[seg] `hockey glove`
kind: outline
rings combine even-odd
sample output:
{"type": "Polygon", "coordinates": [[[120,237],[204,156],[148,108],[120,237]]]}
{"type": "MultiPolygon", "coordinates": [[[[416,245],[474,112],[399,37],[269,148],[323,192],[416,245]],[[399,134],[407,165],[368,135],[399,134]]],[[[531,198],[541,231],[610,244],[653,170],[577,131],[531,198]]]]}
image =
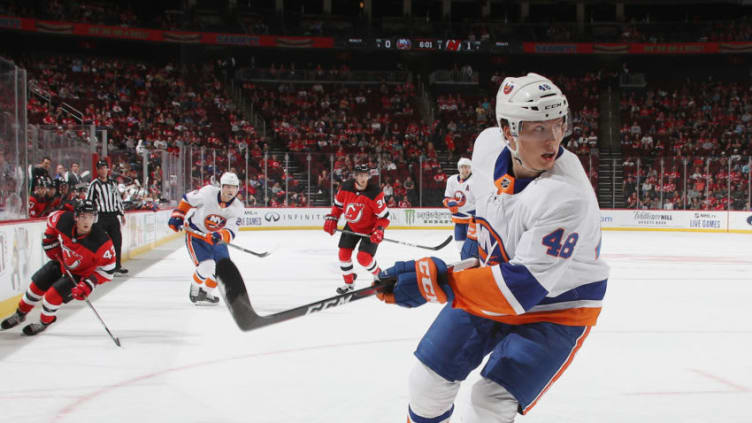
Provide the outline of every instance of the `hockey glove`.
{"type": "Polygon", "coordinates": [[[168,221],[168,225],[173,231],[178,232],[182,229],[184,222],[185,213],[178,209],[174,209],[168,221]]]}
{"type": "Polygon", "coordinates": [[[441,259],[434,257],[427,257],[416,261],[396,262],[393,266],[379,273],[379,280],[386,282],[395,281],[394,285],[386,288],[381,292],[377,294],[378,298],[386,303],[395,304],[405,307],[417,307],[428,302],[445,303],[453,300],[454,296],[448,282],[448,270],[446,265],[441,259]]]}
{"type": "Polygon", "coordinates": [[[384,227],[380,226],[377,226],[373,231],[370,236],[370,242],[375,244],[379,244],[384,238],[384,227]]]}
{"type": "Polygon", "coordinates": [[[215,245],[223,242],[228,243],[231,241],[230,231],[223,229],[222,230],[206,234],[205,239],[209,244],[215,245]]]}
{"type": "Polygon", "coordinates": [[[328,214],[325,218],[325,222],[323,227],[324,231],[330,234],[330,235],[334,235],[335,231],[336,231],[337,227],[338,218],[330,214],[328,214]]]}
{"type": "Polygon", "coordinates": [[[92,275],[90,277],[83,279],[75,286],[71,289],[71,293],[74,299],[83,301],[87,298],[92,291],[96,284],[96,280],[92,275]]]}
{"type": "Polygon", "coordinates": [[[457,214],[459,211],[459,203],[455,200],[447,198],[443,202],[444,206],[449,209],[451,214],[457,214]]]}

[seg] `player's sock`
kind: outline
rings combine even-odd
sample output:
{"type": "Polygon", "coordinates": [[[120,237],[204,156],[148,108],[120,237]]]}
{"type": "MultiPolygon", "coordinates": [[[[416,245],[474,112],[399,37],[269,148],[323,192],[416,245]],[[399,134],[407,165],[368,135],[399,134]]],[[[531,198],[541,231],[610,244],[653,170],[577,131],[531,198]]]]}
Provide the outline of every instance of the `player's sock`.
{"type": "Polygon", "coordinates": [[[37,303],[42,300],[42,299],[45,294],[45,292],[36,286],[33,280],[19,302],[18,306],[18,310],[23,313],[27,313],[32,310],[37,303]]]}
{"type": "Polygon", "coordinates": [[[21,310],[16,310],[16,312],[2,321],[0,324],[0,329],[9,329],[16,326],[25,320],[27,314],[20,311],[21,310]]]}
{"type": "Polygon", "coordinates": [[[336,289],[337,294],[344,294],[354,290],[354,282],[357,278],[357,274],[351,273],[343,276],[345,283],[341,286],[336,289]]]}
{"type": "Polygon", "coordinates": [[[194,304],[205,299],[206,290],[201,289],[204,283],[205,279],[196,270],[193,275],[193,280],[190,285],[189,298],[191,302],[194,304]]]}
{"type": "Polygon", "coordinates": [[[207,301],[214,304],[219,302],[219,298],[216,294],[217,282],[212,278],[207,278],[205,281],[206,292],[205,296],[207,301]]]}

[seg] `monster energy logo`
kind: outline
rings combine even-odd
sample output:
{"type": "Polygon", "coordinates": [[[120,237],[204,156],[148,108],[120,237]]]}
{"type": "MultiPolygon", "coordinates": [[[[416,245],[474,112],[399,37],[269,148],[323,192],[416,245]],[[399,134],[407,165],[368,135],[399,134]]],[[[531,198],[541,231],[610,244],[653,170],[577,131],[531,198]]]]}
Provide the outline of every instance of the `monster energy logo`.
{"type": "Polygon", "coordinates": [[[406,222],[407,225],[410,225],[414,223],[415,219],[415,210],[411,209],[407,209],[403,212],[405,212],[406,222]]]}

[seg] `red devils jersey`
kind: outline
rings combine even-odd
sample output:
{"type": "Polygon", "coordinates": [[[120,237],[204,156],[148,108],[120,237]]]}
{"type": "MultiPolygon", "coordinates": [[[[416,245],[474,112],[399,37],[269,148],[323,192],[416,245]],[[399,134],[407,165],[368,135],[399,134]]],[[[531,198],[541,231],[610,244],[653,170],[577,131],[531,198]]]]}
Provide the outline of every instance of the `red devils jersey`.
{"type": "Polygon", "coordinates": [[[113,244],[109,236],[98,226],[94,225],[90,233],[84,236],[78,236],[73,212],[67,211],[56,211],[49,216],[46,229],[44,233],[43,248],[47,250],[58,247],[54,243],[59,243],[65,264],[72,274],[83,278],[94,277],[99,285],[111,281],[116,265],[116,257],[113,244]]]}
{"type": "Polygon", "coordinates": [[[49,203],[44,197],[37,197],[34,195],[29,195],[29,217],[42,217],[44,211],[49,203]]]}
{"type": "Polygon", "coordinates": [[[342,185],[334,200],[334,205],[331,212],[333,216],[338,217],[343,214],[348,225],[355,232],[368,234],[372,232],[375,226],[379,225],[385,228],[389,225],[389,212],[387,208],[383,193],[376,182],[369,181],[365,189],[361,191],[356,188],[354,180],[349,180],[342,185]]]}

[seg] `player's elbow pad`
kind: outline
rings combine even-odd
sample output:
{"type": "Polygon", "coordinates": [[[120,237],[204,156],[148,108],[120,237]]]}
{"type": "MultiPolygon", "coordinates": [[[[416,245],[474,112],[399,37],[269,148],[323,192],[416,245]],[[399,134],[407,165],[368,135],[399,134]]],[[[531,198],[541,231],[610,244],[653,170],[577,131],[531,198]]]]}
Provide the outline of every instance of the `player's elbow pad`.
{"type": "Polygon", "coordinates": [[[232,231],[231,231],[227,229],[221,229],[219,232],[222,237],[222,241],[226,243],[229,243],[234,237],[232,231]]]}
{"type": "Polygon", "coordinates": [[[339,207],[335,205],[331,208],[330,215],[338,219],[340,219],[339,218],[343,212],[342,208],[339,207]]]}

